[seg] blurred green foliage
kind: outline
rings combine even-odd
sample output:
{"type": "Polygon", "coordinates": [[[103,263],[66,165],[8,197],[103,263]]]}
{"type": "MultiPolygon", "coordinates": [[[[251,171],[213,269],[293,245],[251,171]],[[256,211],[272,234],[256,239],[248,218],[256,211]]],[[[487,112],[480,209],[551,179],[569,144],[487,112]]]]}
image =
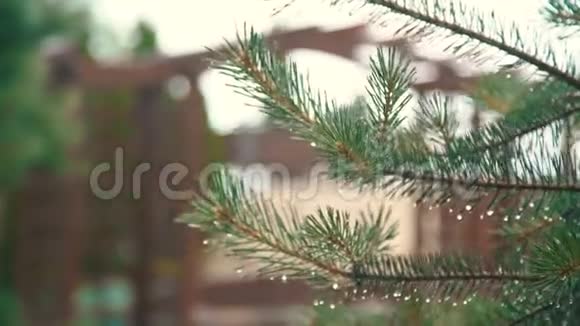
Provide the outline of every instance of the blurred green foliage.
{"type": "Polygon", "coordinates": [[[66,148],[67,130],[63,124],[63,110],[54,97],[48,94],[45,83],[42,56],[42,45],[50,36],[65,35],[83,41],[87,38],[88,30],[85,13],[65,6],[65,1],[29,0],[1,0],[0,5],[0,185],[0,193],[8,191],[24,178],[27,171],[34,168],[55,168],[62,165],[66,148]]]}
{"type": "Polygon", "coordinates": [[[71,6],[74,1],[24,0],[0,0],[0,7],[0,325],[21,325],[18,321],[18,302],[12,287],[11,254],[13,250],[13,234],[17,221],[10,211],[10,192],[16,189],[25,179],[27,173],[34,169],[48,169],[53,170],[64,166],[68,142],[71,138],[71,128],[67,125],[63,106],[59,99],[48,91],[42,52],[44,42],[53,36],[65,36],[81,43],[85,43],[89,30],[86,21],[86,13],[71,6]]]}
{"type": "Polygon", "coordinates": [[[158,44],[157,35],[152,25],[145,21],[140,21],[137,25],[133,33],[134,41],[132,51],[135,56],[146,56],[155,54],[159,51],[158,44]]]}

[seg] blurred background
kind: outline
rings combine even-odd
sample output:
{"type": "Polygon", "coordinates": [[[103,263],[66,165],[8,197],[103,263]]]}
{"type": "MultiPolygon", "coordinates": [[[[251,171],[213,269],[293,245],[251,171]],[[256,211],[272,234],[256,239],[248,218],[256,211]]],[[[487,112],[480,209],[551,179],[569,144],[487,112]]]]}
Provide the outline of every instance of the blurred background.
{"type": "MultiPolygon", "coordinates": [[[[272,15],[285,1],[235,0],[0,0],[0,325],[283,325],[299,314],[286,307],[313,302],[308,287],[298,282],[253,281],[251,266],[245,266],[211,248],[211,241],[197,231],[173,220],[188,208],[188,198],[168,198],[159,186],[159,176],[167,164],[180,163],[189,173],[172,190],[196,189],[196,179],[209,163],[226,161],[250,174],[271,171],[272,167],[283,166],[292,178],[293,190],[306,188],[318,163],[311,145],[292,140],[287,132],[275,128],[256,108],[245,105],[248,101],[226,86],[229,80],[208,68],[210,57],[205,47],[219,48],[224,39],[232,39],[245,23],[266,34],[282,51],[309,72],[312,84],[344,104],[364,95],[368,57],[380,43],[389,40],[388,27],[366,26],[364,18],[342,7],[330,8],[325,1],[299,1],[279,14],[272,15]],[[97,187],[107,194],[96,194],[90,175],[100,168],[97,187]],[[132,177],[142,163],[149,164],[136,185],[132,177]]],[[[400,235],[395,250],[399,253],[428,252],[458,248],[488,252],[493,242],[486,230],[490,221],[475,218],[458,221],[451,208],[415,206],[410,202],[393,202],[393,218],[400,223],[400,235]]],[[[374,196],[349,198],[350,189],[322,180],[316,192],[307,198],[287,197],[304,213],[323,203],[346,209],[358,209],[383,202],[374,196]]],[[[527,20],[538,11],[541,0],[504,1],[464,1],[487,8],[494,8],[510,19],[527,20]]],[[[419,50],[435,61],[417,66],[420,80],[426,83],[439,79],[441,53],[431,48],[419,50]]],[[[457,99],[468,122],[472,109],[469,102],[458,94],[457,99]]],[[[284,190],[274,181],[262,190],[274,193],[284,190]]],[[[457,78],[474,71],[465,65],[457,78]]],[[[474,208],[473,215],[484,214],[474,208]]]]}

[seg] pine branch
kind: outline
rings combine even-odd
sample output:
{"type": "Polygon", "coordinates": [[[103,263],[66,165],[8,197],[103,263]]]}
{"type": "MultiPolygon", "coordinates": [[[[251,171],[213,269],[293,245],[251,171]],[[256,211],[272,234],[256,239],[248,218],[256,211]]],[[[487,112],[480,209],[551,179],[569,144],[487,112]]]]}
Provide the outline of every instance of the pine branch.
{"type": "MultiPolygon", "coordinates": [[[[481,259],[445,254],[406,256],[391,256],[389,250],[397,229],[386,226],[389,214],[383,210],[352,223],[349,213],[327,208],[301,218],[291,209],[284,215],[272,204],[223,171],[213,176],[206,196],[195,199],[193,215],[183,217],[182,221],[225,236],[223,243],[228,250],[244,259],[258,260],[263,275],[282,275],[301,278],[325,288],[331,288],[344,297],[389,296],[430,300],[437,297],[444,301],[461,298],[468,302],[476,295],[502,297],[505,311],[511,310],[510,321],[517,314],[516,324],[531,321],[569,298],[577,298],[580,285],[580,227],[578,221],[580,184],[576,164],[570,151],[554,154],[544,147],[550,140],[534,137],[528,148],[522,140],[525,136],[538,136],[540,131],[560,132],[564,121],[579,111],[573,88],[580,89],[580,81],[575,75],[575,66],[570,62],[560,66],[553,49],[547,46],[541,56],[538,47],[524,45],[521,29],[497,26],[495,30],[485,24],[487,17],[451,0],[445,9],[439,0],[367,0],[409,19],[398,31],[407,36],[438,36],[437,32],[448,33],[451,52],[480,55],[480,45],[500,50],[551,75],[520,98],[513,98],[503,120],[456,139],[457,122],[450,109],[448,100],[439,95],[419,101],[418,121],[409,127],[402,126],[401,109],[410,102],[409,89],[415,71],[393,49],[379,50],[372,62],[368,89],[369,101],[341,107],[312,89],[293,63],[286,63],[267,48],[264,39],[252,31],[241,36],[222,53],[218,69],[235,79],[237,91],[257,101],[264,112],[316,148],[330,163],[329,175],[372,188],[385,188],[386,196],[399,195],[433,199],[439,203],[460,195],[474,203],[484,196],[493,195],[490,206],[517,195],[517,202],[502,212],[517,209],[521,214],[517,219],[531,217],[530,211],[549,205],[552,212],[563,217],[557,225],[542,222],[531,227],[509,229],[516,243],[535,241],[530,254],[520,255],[518,260],[492,266],[481,259]],[[443,153],[431,153],[424,132],[435,134],[446,149],[443,153]],[[369,114],[359,114],[363,107],[369,114]]],[[[574,307],[571,301],[565,309],[572,311],[574,307]]]]}
{"type": "Polygon", "coordinates": [[[273,205],[247,189],[240,180],[231,176],[227,171],[221,170],[211,175],[209,179],[210,188],[205,190],[208,195],[196,199],[193,204],[193,212],[181,217],[178,221],[200,227],[208,232],[227,235],[224,242],[225,247],[242,258],[249,260],[256,260],[262,264],[260,271],[263,275],[271,274],[292,276],[307,279],[314,282],[320,282],[325,280],[348,277],[348,273],[341,269],[333,260],[325,260],[314,252],[303,249],[310,244],[300,231],[301,227],[295,212],[283,217],[273,205]],[[312,276],[313,270],[317,272],[312,276]]]}
{"type": "Polygon", "coordinates": [[[465,136],[455,139],[450,147],[453,152],[466,156],[480,156],[489,151],[500,150],[530,134],[550,127],[552,134],[558,134],[562,131],[560,122],[580,111],[580,106],[575,105],[578,96],[571,93],[569,88],[564,84],[550,81],[543,84],[532,87],[531,92],[520,100],[512,104],[512,108],[503,119],[473,131],[465,136]]]}
{"type": "MultiPolygon", "coordinates": [[[[457,54],[461,51],[468,53],[472,56],[483,51],[473,47],[466,51],[462,50],[470,43],[476,42],[492,47],[531,65],[544,72],[567,83],[575,88],[580,90],[580,81],[575,75],[575,69],[571,58],[564,69],[557,66],[555,60],[555,51],[547,45],[543,47],[547,51],[543,59],[536,57],[537,49],[525,49],[521,35],[531,34],[528,32],[524,33],[514,26],[507,29],[498,25],[495,31],[496,36],[492,36],[485,22],[496,22],[495,14],[485,16],[473,9],[467,9],[462,2],[433,0],[364,0],[364,2],[384,7],[388,9],[393,13],[409,17],[411,20],[405,23],[397,32],[406,35],[425,37],[433,33],[432,27],[448,31],[453,35],[466,37],[463,41],[453,41],[446,49],[453,49],[457,54]],[[516,38],[511,44],[509,37],[516,38]]],[[[334,4],[344,2],[340,0],[333,0],[334,4]]]]}
{"type": "Polygon", "coordinates": [[[469,296],[473,296],[479,292],[483,295],[496,296],[502,293],[501,289],[507,284],[520,282],[530,284],[538,282],[541,278],[535,275],[528,274],[518,271],[505,270],[496,267],[494,272],[486,271],[484,262],[473,258],[468,258],[455,255],[434,255],[402,256],[392,256],[376,257],[371,260],[363,262],[354,272],[354,276],[359,280],[359,288],[372,290],[377,296],[395,293],[399,296],[418,295],[431,299],[438,298],[449,298],[462,299],[469,296]],[[417,289],[421,290],[418,294],[417,289]]]}
{"type": "Polygon", "coordinates": [[[284,275],[301,278],[325,287],[338,280],[348,285],[362,285],[374,291],[393,290],[405,291],[408,286],[423,286],[428,294],[452,296],[459,295],[467,288],[473,290],[491,282],[500,285],[507,282],[539,282],[538,276],[499,270],[490,274],[484,270],[481,263],[457,256],[434,255],[410,257],[385,255],[389,241],[396,235],[393,228],[386,228],[386,216],[383,212],[365,217],[351,228],[348,222],[348,214],[329,209],[320,211],[315,215],[309,215],[303,224],[296,215],[283,217],[275,207],[246,188],[241,182],[223,170],[211,175],[205,197],[194,200],[193,213],[182,217],[179,221],[200,227],[205,231],[226,235],[224,244],[227,249],[244,259],[257,260],[263,265],[259,271],[264,275],[284,275]],[[342,251],[347,257],[338,258],[342,251]],[[331,248],[336,244],[340,248],[331,248]]]}
{"type": "MultiPolygon", "coordinates": [[[[249,37],[246,33],[243,40],[238,35],[238,41],[235,45],[228,42],[226,54],[222,56],[223,60],[217,68],[229,75],[235,78],[239,78],[241,74],[245,75],[246,79],[254,83],[250,88],[239,86],[237,87],[246,94],[250,90],[252,86],[256,87],[255,93],[261,93],[263,97],[256,98],[266,106],[273,104],[283,112],[285,117],[293,120],[302,126],[307,127],[311,126],[313,122],[307,107],[302,107],[291,99],[291,94],[299,95],[302,91],[301,86],[303,80],[288,79],[287,76],[292,75],[297,75],[297,71],[295,65],[290,65],[288,68],[276,61],[281,61],[274,54],[266,51],[253,51],[256,50],[262,50],[266,48],[265,40],[251,30],[249,37]],[[276,70],[264,70],[260,68],[268,66],[276,70]],[[289,85],[284,83],[289,80],[296,82],[289,85]],[[281,87],[278,85],[284,85],[287,87],[281,87]]],[[[312,98],[304,99],[314,104],[315,100],[312,98]]]]}
{"type": "Polygon", "coordinates": [[[385,227],[390,216],[390,212],[381,207],[376,214],[369,211],[367,214],[361,213],[362,219],[351,223],[350,213],[345,212],[340,212],[329,207],[324,210],[318,210],[317,215],[307,215],[302,230],[308,234],[313,240],[311,244],[313,249],[320,252],[333,260],[340,261],[346,264],[354,264],[375,255],[387,254],[391,250],[390,241],[394,239],[397,234],[397,223],[392,224],[388,227],[385,227]]]}
{"type": "Polygon", "coordinates": [[[454,112],[451,112],[451,97],[438,93],[434,93],[433,95],[421,98],[418,108],[416,111],[417,116],[416,127],[418,130],[422,130],[423,134],[427,134],[430,132],[437,134],[439,138],[430,138],[430,140],[435,141],[435,143],[443,145],[445,151],[449,151],[459,125],[454,112]]]}
{"type": "Polygon", "coordinates": [[[549,228],[559,221],[557,219],[547,218],[549,219],[543,219],[538,223],[535,224],[530,227],[523,229],[517,237],[516,242],[520,244],[527,241],[532,237],[536,235],[549,228]]]}
{"type": "Polygon", "coordinates": [[[524,315],[510,323],[510,326],[513,326],[520,325],[535,318],[539,315],[551,309],[555,306],[553,303],[550,303],[545,305],[541,306],[534,310],[524,315]]]}
{"type": "Polygon", "coordinates": [[[530,269],[533,274],[541,277],[542,281],[537,283],[537,286],[542,289],[549,289],[557,293],[564,293],[575,287],[578,283],[578,277],[580,274],[580,236],[578,223],[570,222],[564,227],[560,228],[554,232],[550,233],[549,237],[535,245],[530,260],[530,269]]]}
{"type": "Polygon", "coordinates": [[[402,119],[400,112],[407,105],[411,99],[409,92],[410,87],[415,77],[415,71],[411,66],[411,62],[407,59],[393,47],[388,47],[386,52],[381,48],[378,49],[375,57],[371,58],[370,66],[371,72],[368,81],[367,93],[369,94],[371,105],[369,107],[370,118],[373,125],[378,126],[380,135],[395,128],[401,123],[402,119]]]}
{"type": "MultiPolygon", "coordinates": [[[[528,191],[561,192],[580,192],[580,184],[571,184],[553,183],[553,184],[538,182],[525,183],[518,180],[508,181],[479,178],[456,177],[446,174],[442,174],[437,175],[432,172],[418,173],[408,170],[396,171],[398,170],[384,170],[384,174],[390,176],[396,176],[401,178],[404,183],[412,183],[415,181],[423,181],[434,186],[438,185],[450,187],[455,186],[462,186],[470,189],[489,190],[505,190],[528,191]]],[[[435,168],[433,171],[437,171],[435,168]]]]}
{"type": "Polygon", "coordinates": [[[263,38],[252,30],[246,30],[243,37],[239,36],[236,44],[229,44],[225,53],[215,53],[218,58],[216,68],[237,81],[233,86],[241,94],[258,101],[263,112],[273,118],[275,122],[289,129],[302,139],[307,141],[317,148],[323,155],[341,165],[351,165],[358,175],[370,175],[370,165],[366,157],[369,150],[362,141],[363,131],[369,127],[351,112],[338,107],[335,103],[327,100],[325,95],[314,92],[307,83],[307,79],[299,73],[295,63],[287,63],[276,56],[275,51],[269,50],[263,38]]]}
{"type": "Polygon", "coordinates": [[[543,14],[547,20],[557,26],[572,27],[580,27],[580,1],[576,0],[549,0],[547,5],[543,10],[543,14]]]}
{"type": "MultiPolygon", "coordinates": [[[[265,112],[315,146],[331,163],[331,176],[345,179],[349,181],[360,180],[373,183],[388,176],[397,176],[404,181],[391,194],[408,194],[420,190],[421,196],[438,194],[436,187],[443,185],[441,198],[448,198],[449,191],[455,186],[463,186],[483,190],[531,190],[549,193],[560,192],[577,192],[580,188],[576,183],[562,182],[540,173],[541,168],[538,164],[544,158],[543,153],[533,156],[521,149],[515,151],[510,159],[518,161],[527,169],[527,175],[514,175],[509,178],[512,173],[507,156],[500,161],[493,156],[486,156],[477,161],[454,158],[449,159],[420,151],[418,147],[411,147],[412,151],[402,153],[389,139],[380,141],[373,136],[373,126],[366,120],[354,115],[351,110],[342,109],[314,94],[298,73],[295,65],[282,62],[267,49],[262,39],[252,31],[235,46],[231,45],[223,63],[217,67],[229,73],[244,84],[238,86],[244,94],[261,102],[265,112]],[[308,121],[303,118],[306,111],[310,117],[308,121]],[[386,160],[383,153],[389,153],[386,160]],[[242,50],[248,54],[239,54],[242,50]]],[[[552,169],[558,171],[562,160],[552,159],[552,169]]],[[[390,120],[396,126],[397,122],[390,120]]]]}

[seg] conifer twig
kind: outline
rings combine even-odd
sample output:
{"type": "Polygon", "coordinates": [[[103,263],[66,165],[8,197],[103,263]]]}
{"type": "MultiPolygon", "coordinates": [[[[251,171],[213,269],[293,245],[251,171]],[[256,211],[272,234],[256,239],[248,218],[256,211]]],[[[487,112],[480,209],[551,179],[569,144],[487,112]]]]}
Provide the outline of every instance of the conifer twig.
{"type": "MultiPolygon", "coordinates": [[[[457,35],[462,35],[493,47],[503,51],[508,54],[518,58],[557,78],[567,83],[577,89],[580,89],[580,80],[566,72],[524,51],[499,40],[466,28],[458,23],[442,20],[437,17],[425,13],[419,10],[415,10],[410,7],[405,5],[405,0],[402,5],[400,1],[390,0],[367,0],[368,3],[386,7],[396,13],[401,14],[437,27],[445,29],[450,31],[457,35]]],[[[435,9],[442,5],[436,2],[435,9]]]]}

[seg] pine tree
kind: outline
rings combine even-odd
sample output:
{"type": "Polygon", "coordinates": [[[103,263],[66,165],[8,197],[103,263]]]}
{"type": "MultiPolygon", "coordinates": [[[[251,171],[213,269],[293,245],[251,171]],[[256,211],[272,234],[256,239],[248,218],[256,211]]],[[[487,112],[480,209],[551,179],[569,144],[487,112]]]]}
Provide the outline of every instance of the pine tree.
{"type": "MultiPolygon", "coordinates": [[[[371,298],[418,306],[425,322],[452,311],[463,311],[460,324],[575,324],[580,318],[580,187],[573,137],[576,117],[580,109],[580,83],[573,54],[566,52],[562,44],[580,25],[580,0],[550,0],[542,13],[560,36],[555,42],[542,31],[499,23],[493,13],[483,13],[456,1],[432,0],[388,0],[336,1],[332,3],[364,2],[373,12],[373,21],[385,20],[410,42],[444,44],[449,53],[473,64],[494,65],[496,71],[467,93],[486,110],[502,112],[501,118],[463,134],[457,134],[457,112],[450,109],[450,97],[442,92],[427,94],[414,103],[412,90],[416,74],[410,58],[399,48],[379,48],[371,61],[367,101],[357,101],[346,109],[312,89],[295,64],[281,59],[262,36],[250,29],[242,31],[237,40],[216,52],[218,70],[235,79],[237,90],[260,103],[263,111],[280,126],[288,129],[301,139],[312,144],[329,165],[329,176],[341,183],[345,181],[359,186],[362,191],[384,189],[385,199],[404,197],[437,206],[458,199],[466,201],[465,212],[486,200],[488,213],[502,222],[499,232],[503,244],[492,259],[458,253],[401,256],[390,253],[390,243],[398,232],[389,222],[389,211],[385,209],[363,213],[358,223],[350,220],[351,213],[327,207],[302,217],[292,209],[277,207],[243,183],[225,168],[212,174],[205,192],[194,200],[192,212],[179,219],[220,237],[218,243],[237,257],[260,262],[262,276],[282,279],[304,279],[317,289],[320,300],[315,305],[338,310],[352,302],[371,298]],[[533,70],[532,77],[517,77],[510,72],[517,68],[533,70]],[[501,108],[486,99],[502,98],[501,108]],[[406,107],[413,107],[414,115],[405,113],[406,107]]],[[[403,306],[391,322],[402,324],[403,306]]]]}

